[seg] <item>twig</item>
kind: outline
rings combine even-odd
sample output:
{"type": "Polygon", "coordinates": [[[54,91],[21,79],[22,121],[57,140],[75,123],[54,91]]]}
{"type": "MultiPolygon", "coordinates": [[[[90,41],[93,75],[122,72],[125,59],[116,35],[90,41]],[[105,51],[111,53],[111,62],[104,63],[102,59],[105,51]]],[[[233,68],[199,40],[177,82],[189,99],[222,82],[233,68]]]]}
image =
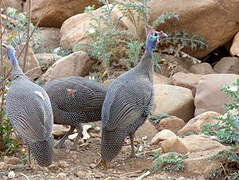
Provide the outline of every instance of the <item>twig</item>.
{"type": "Polygon", "coordinates": [[[29,176],[24,175],[26,174],[21,173],[19,174],[23,176],[28,180],[31,180],[27,177],[29,176]]]}
{"type": "Polygon", "coordinates": [[[147,176],[150,175],[150,171],[148,171],[142,174],[142,175],[135,179],[136,180],[141,180],[147,176]]]}
{"type": "Polygon", "coordinates": [[[25,52],[25,53],[23,61],[24,61],[23,64],[23,72],[25,72],[25,68],[27,59],[27,55],[28,51],[29,43],[31,37],[30,36],[30,32],[31,18],[31,6],[32,2],[33,1],[29,0],[29,9],[27,10],[29,10],[28,14],[29,12],[28,19],[27,34],[27,39],[25,49],[26,47],[25,52]]]}

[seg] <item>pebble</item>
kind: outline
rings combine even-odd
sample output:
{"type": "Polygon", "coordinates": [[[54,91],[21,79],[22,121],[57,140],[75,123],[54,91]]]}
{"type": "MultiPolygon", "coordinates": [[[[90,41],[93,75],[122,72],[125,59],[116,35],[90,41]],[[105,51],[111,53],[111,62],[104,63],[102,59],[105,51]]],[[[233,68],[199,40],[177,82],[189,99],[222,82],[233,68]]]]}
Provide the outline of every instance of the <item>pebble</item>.
{"type": "Polygon", "coordinates": [[[64,173],[60,173],[56,176],[59,178],[65,178],[66,176],[66,174],[64,173]]]}
{"type": "Polygon", "coordinates": [[[87,174],[86,173],[82,171],[78,171],[77,173],[76,171],[76,175],[77,177],[81,177],[82,178],[87,176],[87,174]]]}
{"type": "Polygon", "coordinates": [[[7,165],[6,164],[5,162],[0,162],[0,169],[5,169],[7,165]]]}
{"type": "Polygon", "coordinates": [[[14,171],[10,171],[8,174],[8,178],[11,179],[15,178],[15,172],[14,171]]]}
{"type": "Polygon", "coordinates": [[[5,156],[4,158],[4,162],[8,164],[16,165],[20,163],[21,161],[19,158],[15,157],[9,157],[5,156]]]}

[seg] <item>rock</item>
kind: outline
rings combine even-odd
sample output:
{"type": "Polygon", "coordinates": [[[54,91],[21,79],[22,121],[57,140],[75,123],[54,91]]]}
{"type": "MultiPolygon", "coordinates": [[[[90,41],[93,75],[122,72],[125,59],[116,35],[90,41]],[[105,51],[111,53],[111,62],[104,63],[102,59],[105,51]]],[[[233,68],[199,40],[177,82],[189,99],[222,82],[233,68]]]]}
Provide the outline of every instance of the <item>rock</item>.
{"type": "Polygon", "coordinates": [[[216,73],[212,67],[209,63],[197,63],[199,64],[195,64],[190,67],[189,71],[196,74],[204,74],[202,75],[209,74],[214,74],[216,73]]]}
{"type": "Polygon", "coordinates": [[[219,117],[220,115],[220,114],[216,112],[210,111],[206,112],[205,112],[197,116],[192,119],[181,129],[176,133],[180,136],[184,136],[190,133],[200,134],[202,128],[204,124],[211,123],[215,123],[218,121],[212,118],[219,117]]]}
{"type": "Polygon", "coordinates": [[[172,84],[172,83],[171,79],[158,73],[154,72],[153,77],[154,84],[172,84]]]}
{"type": "Polygon", "coordinates": [[[158,132],[152,124],[153,123],[150,123],[147,119],[144,124],[138,128],[138,129],[135,134],[136,137],[138,138],[142,138],[146,136],[148,137],[146,138],[150,141],[158,132]]]}
{"type": "Polygon", "coordinates": [[[225,147],[223,145],[218,142],[213,140],[206,136],[200,135],[192,135],[190,136],[186,136],[183,138],[173,137],[161,142],[160,145],[162,149],[163,152],[175,152],[184,154],[188,153],[204,151],[214,149],[225,147]]]}
{"type": "Polygon", "coordinates": [[[154,86],[155,93],[154,102],[154,109],[152,113],[154,115],[165,113],[176,116],[184,120],[185,121],[187,121],[193,117],[194,107],[194,101],[191,90],[181,87],[170,85],[161,84],[157,84],[155,85],[154,86]]]}
{"type": "Polygon", "coordinates": [[[81,51],[79,51],[62,58],[52,65],[41,78],[43,81],[48,82],[54,79],[63,77],[72,76],[84,76],[88,74],[92,64],[93,64],[93,62],[85,52],[81,51]]]}
{"type": "MultiPolygon", "coordinates": [[[[95,32],[95,30],[92,26],[91,24],[95,25],[96,23],[88,13],[84,13],[73,16],[65,21],[62,25],[60,32],[61,32],[61,42],[60,40],[61,46],[65,49],[74,49],[74,46],[79,43],[84,44],[91,43],[91,42],[90,38],[86,35],[88,34],[86,33],[95,32]]],[[[120,23],[118,27],[121,30],[127,31],[132,34],[135,35],[137,30],[135,30],[134,26],[132,23],[127,17],[123,16],[122,12],[119,10],[118,6],[115,6],[112,11],[112,14],[111,14],[113,22],[120,23]],[[119,20],[120,17],[120,22],[119,20]]],[[[97,9],[92,13],[96,15],[96,16],[100,16],[104,10],[106,6],[102,7],[97,9]]],[[[101,28],[107,27],[106,26],[106,24],[102,23],[101,24],[101,28]]],[[[89,47],[85,47],[80,50],[84,50],[89,47]]],[[[140,17],[136,15],[137,20],[140,17]]],[[[144,29],[144,26],[142,26],[141,29],[144,29]]],[[[137,24],[138,26],[138,21],[137,24]]]]}
{"type": "MultiPolygon", "coordinates": [[[[101,4],[99,1],[95,0],[87,1],[89,0],[80,0],[82,1],[74,0],[32,0],[32,22],[36,24],[39,20],[39,26],[42,27],[61,27],[62,23],[68,18],[76,14],[78,14],[84,12],[85,7],[93,5],[95,5],[96,8],[100,6],[101,4]]],[[[30,0],[27,0],[26,4],[25,2],[24,10],[27,11],[28,7],[28,1],[30,0]]]]}
{"type": "Polygon", "coordinates": [[[35,35],[39,42],[38,47],[35,52],[38,53],[52,52],[54,49],[60,47],[60,29],[56,28],[52,28],[42,27],[41,26],[35,35]]]}
{"type": "Polygon", "coordinates": [[[61,160],[61,162],[60,160],[57,164],[58,167],[64,169],[70,166],[69,165],[66,161],[61,160]]]}
{"type": "Polygon", "coordinates": [[[11,7],[17,9],[17,10],[22,12],[23,10],[23,8],[24,0],[3,0],[1,1],[2,5],[1,3],[2,6],[0,6],[6,8],[7,7],[11,7]]]}
{"type": "Polygon", "coordinates": [[[216,160],[211,159],[211,157],[217,154],[221,151],[226,149],[225,145],[221,147],[215,149],[211,149],[206,151],[195,152],[188,155],[188,159],[187,157],[184,161],[185,168],[184,172],[191,175],[202,175],[206,176],[209,175],[215,170],[219,168],[221,168],[221,163],[216,160]]]}
{"type": "Polygon", "coordinates": [[[201,79],[202,75],[189,73],[177,72],[179,73],[177,73],[172,76],[172,81],[173,85],[184,87],[190,89],[192,92],[193,96],[195,96],[196,90],[196,88],[198,84],[200,79],[201,79]]]}
{"type": "Polygon", "coordinates": [[[164,129],[167,129],[175,133],[179,130],[185,126],[185,124],[184,120],[181,119],[175,116],[171,116],[166,118],[161,119],[159,123],[153,123],[157,130],[160,131],[164,129]]]}
{"type": "Polygon", "coordinates": [[[223,114],[225,110],[225,104],[228,103],[232,102],[232,99],[225,94],[225,93],[220,90],[227,85],[230,85],[236,82],[236,79],[239,78],[239,75],[231,74],[211,74],[209,75],[204,75],[199,82],[198,86],[197,86],[195,98],[194,103],[196,108],[195,109],[195,116],[196,116],[204,112],[210,111],[214,111],[223,114]]]}
{"type": "Polygon", "coordinates": [[[53,124],[53,132],[52,133],[55,138],[64,136],[69,130],[69,128],[64,127],[66,126],[55,124],[53,124]]]}
{"type": "Polygon", "coordinates": [[[11,157],[5,156],[4,158],[4,162],[7,164],[16,165],[22,162],[21,161],[19,158],[15,157],[11,157]]]}
{"type": "Polygon", "coordinates": [[[35,55],[38,60],[41,67],[44,66],[44,67],[48,67],[52,65],[58,60],[62,57],[57,55],[58,54],[44,53],[38,53],[36,54],[35,55]]]}
{"type": "Polygon", "coordinates": [[[6,168],[7,166],[8,165],[4,162],[0,162],[0,170],[2,170],[6,168]]]}
{"type": "Polygon", "coordinates": [[[8,174],[8,178],[10,179],[14,179],[15,177],[16,176],[14,171],[10,171],[8,174]]]}
{"type": "Polygon", "coordinates": [[[234,36],[232,44],[230,48],[230,54],[233,56],[239,56],[239,45],[238,47],[239,43],[239,32],[236,32],[238,33],[234,36]]]}
{"type": "Polygon", "coordinates": [[[217,73],[232,74],[239,74],[239,58],[237,57],[223,57],[222,59],[215,64],[214,69],[217,73]]]}
{"type": "Polygon", "coordinates": [[[201,38],[206,40],[208,47],[207,49],[194,51],[188,50],[194,57],[200,58],[204,57],[217,48],[223,45],[227,42],[232,39],[234,35],[238,32],[239,27],[238,20],[238,12],[239,4],[238,0],[224,1],[220,3],[217,1],[200,1],[188,0],[186,3],[184,0],[180,0],[175,3],[175,0],[163,1],[165,0],[152,0],[148,3],[151,8],[151,15],[149,21],[151,23],[159,17],[164,12],[175,12],[180,15],[179,21],[175,20],[171,20],[161,25],[157,28],[166,32],[184,31],[199,35],[201,38]],[[213,34],[211,30],[217,30],[213,34]],[[225,16],[221,16],[222,13],[225,16]]]}
{"type": "Polygon", "coordinates": [[[165,129],[161,131],[156,134],[152,139],[150,144],[155,145],[159,143],[161,141],[163,141],[171,138],[175,138],[177,137],[174,132],[173,132],[169,130],[165,129]]]}
{"type": "MultiPolygon", "coordinates": [[[[42,73],[38,60],[37,60],[33,51],[31,47],[29,46],[27,55],[25,69],[25,73],[29,78],[33,80],[34,79],[38,78],[42,73]]],[[[24,47],[24,51],[22,52],[20,57],[18,58],[19,62],[21,68],[23,68],[24,60],[25,51],[24,44],[21,45],[16,47],[16,57],[17,55],[17,58],[24,47]]],[[[10,61],[6,61],[8,71],[11,68],[10,61]]],[[[0,69],[2,72],[2,68],[0,65],[0,69]]]]}
{"type": "Polygon", "coordinates": [[[76,176],[82,178],[83,178],[87,177],[87,173],[82,171],[78,171],[77,173],[76,171],[76,176]]]}
{"type": "Polygon", "coordinates": [[[66,178],[67,175],[66,174],[61,172],[61,174],[60,172],[57,176],[57,178],[66,178]]]}

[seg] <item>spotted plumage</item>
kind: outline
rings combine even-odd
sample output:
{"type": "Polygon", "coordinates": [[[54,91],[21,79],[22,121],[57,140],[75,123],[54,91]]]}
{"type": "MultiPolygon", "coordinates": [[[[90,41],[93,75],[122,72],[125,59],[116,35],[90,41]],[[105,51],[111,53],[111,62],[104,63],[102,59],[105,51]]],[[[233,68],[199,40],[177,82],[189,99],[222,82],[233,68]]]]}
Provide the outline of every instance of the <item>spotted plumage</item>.
{"type": "Polygon", "coordinates": [[[111,85],[108,89],[103,105],[102,112],[102,131],[101,146],[102,164],[110,161],[118,154],[122,147],[125,138],[128,136],[130,137],[132,150],[131,157],[135,155],[133,144],[134,134],[137,129],[144,123],[152,107],[153,95],[153,49],[155,48],[156,42],[159,39],[167,35],[162,32],[158,32],[149,27],[147,36],[146,49],[145,53],[140,62],[136,67],[118,77],[111,85]]]}
{"type": "Polygon", "coordinates": [[[8,58],[12,63],[13,68],[12,73],[12,83],[7,94],[6,99],[6,109],[7,115],[12,125],[14,130],[22,139],[27,145],[34,158],[40,166],[48,166],[52,163],[53,155],[53,139],[52,135],[53,117],[52,109],[49,97],[43,88],[32,82],[22,71],[19,65],[15,55],[15,50],[13,47],[5,45],[4,47],[7,49],[8,58]]]}
{"type": "Polygon", "coordinates": [[[81,136],[82,130],[81,123],[91,122],[96,121],[100,121],[101,117],[101,111],[106,92],[106,88],[102,84],[92,80],[86,78],[80,77],[71,76],[73,77],[68,77],[56,79],[48,83],[43,87],[48,94],[51,100],[53,110],[54,118],[54,123],[58,124],[69,125],[72,127],[67,134],[60,140],[56,147],[61,147],[68,136],[70,134],[74,131],[75,127],[79,133],[78,137],[81,136]]]}

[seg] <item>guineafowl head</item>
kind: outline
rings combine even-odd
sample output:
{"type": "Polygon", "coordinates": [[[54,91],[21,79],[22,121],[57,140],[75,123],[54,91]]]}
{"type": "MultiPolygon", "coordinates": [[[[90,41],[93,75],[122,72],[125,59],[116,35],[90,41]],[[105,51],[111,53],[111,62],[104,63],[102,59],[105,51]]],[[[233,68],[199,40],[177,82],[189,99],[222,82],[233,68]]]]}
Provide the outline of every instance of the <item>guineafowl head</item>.
{"type": "Polygon", "coordinates": [[[16,51],[13,46],[4,44],[1,45],[7,50],[7,55],[9,59],[12,63],[14,65],[18,63],[18,62],[16,58],[16,51]]]}
{"type": "Polygon", "coordinates": [[[147,39],[146,46],[147,50],[152,51],[155,49],[156,45],[156,44],[159,40],[163,38],[168,37],[168,35],[162,31],[157,31],[150,26],[147,26],[147,39]]]}

